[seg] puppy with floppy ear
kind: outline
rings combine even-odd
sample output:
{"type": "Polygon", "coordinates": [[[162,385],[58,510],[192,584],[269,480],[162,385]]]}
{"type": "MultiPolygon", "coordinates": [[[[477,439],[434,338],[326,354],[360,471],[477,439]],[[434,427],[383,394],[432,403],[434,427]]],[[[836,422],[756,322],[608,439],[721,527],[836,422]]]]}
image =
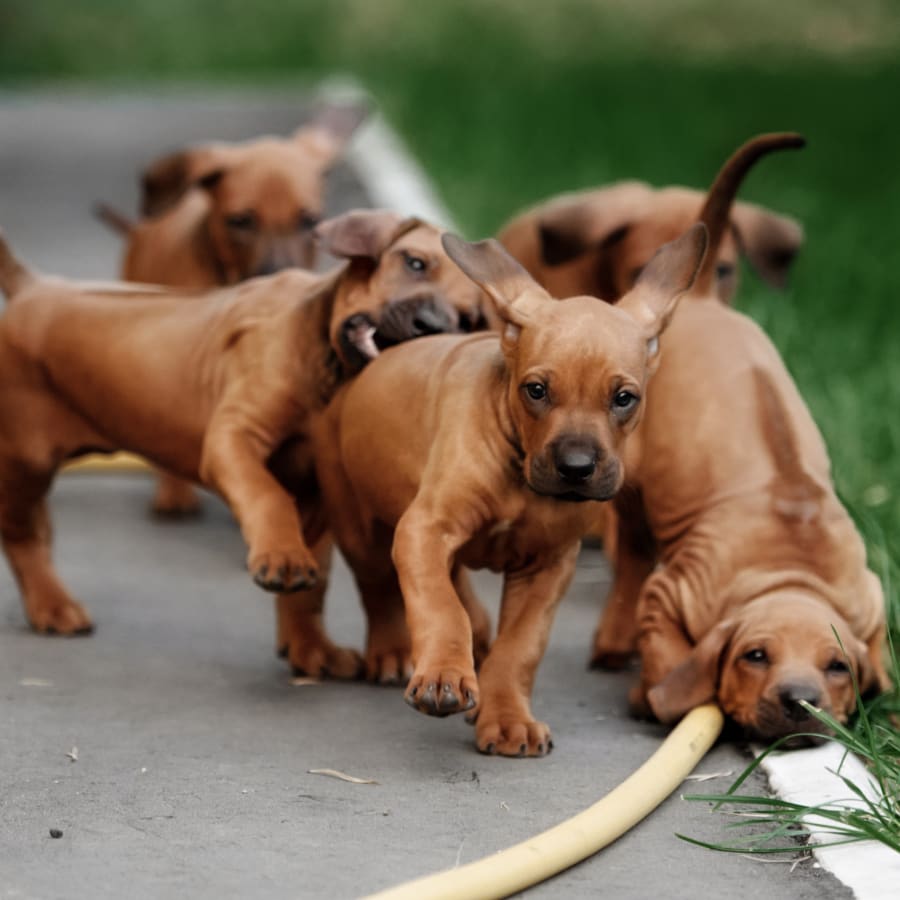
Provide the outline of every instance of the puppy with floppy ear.
{"type": "Polygon", "coordinates": [[[415,709],[438,717],[466,710],[477,718],[476,744],[484,753],[542,756],[551,748],[550,730],[530,714],[530,693],[556,607],[572,575],[579,544],[598,501],[611,499],[622,483],[625,442],[637,421],[661,332],[679,296],[690,287],[706,248],[706,230],[701,224],[658,253],[633,293],[616,308],[584,296],[555,301],[493,240],[472,245],[446,234],[443,247],[464,273],[492,298],[503,327],[500,334],[428,337],[390,348],[340,391],[316,425],[316,467],[335,537],[356,578],[370,622],[366,658],[370,677],[387,681],[414,667],[404,696],[415,709]],[[498,635],[476,677],[473,643],[483,638],[484,619],[478,619],[459,576],[462,566],[504,572],[504,588],[498,635]]]}
{"type": "MultiPolygon", "coordinates": [[[[614,303],[627,292],[657,248],[685,231],[698,217],[705,198],[704,192],[680,187],[653,188],[641,181],[624,181],[605,187],[551,198],[515,216],[499,231],[498,238],[538,281],[554,294],[586,293],[614,303]]],[[[739,257],[745,257],[759,276],[774,287],[784,288],[792,264],[803,243],[803,230],[795,220],[759,206],[741,202],[733,204],[726,232],[719,245],[714,269],[716,294],[725,302],[730,302],[737,288],[739,257]]]]}
{"type": "Polygon", "coordinates": [[[615,581],[594,642],[595,663],[620,662],[637,641],[643,671],[631,705],[670,723],[696,705],[713,699],[750,735],[764,740],[819,729],[802,702],[819,706],[844,722],[854,708],[853,676],[863,691],[876,690],[888,684],[881,657],[886,618],[880,585],[867,567],[862,539],[834,493],[826,449],[812,418],[771,342],[752,321],[722,303],[716,290],[715,251],[726,229],[735,192],[749,166],[769,151],[803,145],[798,135],[772,135],[755,138],[736,151],[719,173],[700,215],[709,228],[711,251],[690,295],[680,304],[665,335],[646,410],[626,460],[628,484],[616,501],[615,581]]]}

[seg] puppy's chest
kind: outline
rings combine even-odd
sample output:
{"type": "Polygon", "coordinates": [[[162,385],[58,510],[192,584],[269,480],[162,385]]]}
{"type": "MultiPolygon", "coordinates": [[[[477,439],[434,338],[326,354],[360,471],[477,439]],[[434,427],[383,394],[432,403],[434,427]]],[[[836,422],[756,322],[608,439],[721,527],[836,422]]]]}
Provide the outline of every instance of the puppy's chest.
{"type": "Polygon", "coordinates": [[[543,560],[557,555],[561,549],[580,539],[586,531],[588,519],[585,503],[576,505],[534,497],[519,507],[506,510],[477,531],[458,554],[459,560],[470,568],[487,568],[498,572],[539,566],[543,560]]]}

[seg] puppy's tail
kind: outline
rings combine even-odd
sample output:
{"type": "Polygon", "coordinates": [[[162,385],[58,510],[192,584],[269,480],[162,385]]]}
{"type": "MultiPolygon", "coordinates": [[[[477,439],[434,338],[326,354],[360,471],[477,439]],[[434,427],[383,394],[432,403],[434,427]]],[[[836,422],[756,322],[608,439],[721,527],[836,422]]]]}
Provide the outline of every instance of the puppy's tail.
{"type": "Polygon", "coordinates": [[[807,140],[800,134],[788,132],[762,134],[751,139],[735,151],[718,173],[708,193],[699,218],[707,227],[709,234],[709,244],[704,264],[694,284],[693,293],[701,295],[708,294],[712,289],[716,263],[720,244],[729,226],[731,207],[742,182],[747,173],[760,158],[772,152],[787,149],[799,149],[805,146],[807,140]]]}
{"type": "Polygon", "coordinates": [[[10,300],[26,285],[34,279],[33,273],[17,258],[8,244],[2,232],[0,232],[0,289],[10,300]]]}
{"type": "Polygon", "coordinates": [[[117,233],[127,237],[133,230],[135,226],[134,221],[105,203],[96,203],[93,209],[94,215],[102,222],[117,233]]]}

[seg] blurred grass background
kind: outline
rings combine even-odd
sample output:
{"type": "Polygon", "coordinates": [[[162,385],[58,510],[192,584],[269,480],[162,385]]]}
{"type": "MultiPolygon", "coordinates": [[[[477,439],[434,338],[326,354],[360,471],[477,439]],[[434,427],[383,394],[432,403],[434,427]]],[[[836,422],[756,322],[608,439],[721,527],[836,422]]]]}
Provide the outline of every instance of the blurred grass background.
{"type": "Polygon", "coordinates": [[[756,131],[799,130],[810,140],[806,151],[765,160],[749,179],[742,196],[796,216],[806,225],[808,239],[789,292],[774,294],[745,272],[739,302],[775,339],[828,440],[838,486],[870,536],[877,567],[896,554],[900,519],[900,254],[900,115],[900,5],[894,0],[728,0],[452,0],[431,4],[402,0],[130,0],[3,0],[0,4],[0,83],[7,87],[75,81],[112,89],[187,83],[307,85],[333,73],[352,73],[365,84],[435,180],[451,210],[472,238],[491,233],[515,210],[549,194],[627,177],[705,187],[730,151],[756,131]]]}

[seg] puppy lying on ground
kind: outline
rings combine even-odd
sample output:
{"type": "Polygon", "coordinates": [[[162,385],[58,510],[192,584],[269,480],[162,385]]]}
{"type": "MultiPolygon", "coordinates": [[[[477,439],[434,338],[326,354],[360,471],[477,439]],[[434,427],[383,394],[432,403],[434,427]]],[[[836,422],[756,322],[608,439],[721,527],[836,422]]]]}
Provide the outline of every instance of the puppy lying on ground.
{"type": "Polygon", "coordinates": [[[554,301],[494,240],[473,245],[445,235],[444,247],[465,273],[491,296],[504,323],[503,334],[430,337],[388,350],[340,392],[315,428],[316,466],[334,534],[355,575],[369,619],[367,662],[371,676],[404,674],[410,662],[415,666],[404,696],[414,708],[435,716],[470,710],[477,717],[476,744],[484,753],[541,756],[551,748],[550,729],[532,717],[529,698],[555,610],[573,574],[579,544],[597,501],[611,499],[623,481],[622,446],[640,416],[641,399],[654,364],[657,339],[680,294],[691,285],[706,246],[706,229],[699,226],[660,251],[619,306],[608,306],[586,296],[554,301]],[[476,679],[473,643],[484,643],[486,623],[460,574],[463,567],[488,567],[505,575],[498,635],[476,679]]]}
{"type": "MultiPolygon", "coordinates": [[[[631,701],[637,712],[651,712],[664,723],[674,722],[694,706],[713,700],[751,736],[767,740],[798,732],[819,732],[820,726],[799,703],[804,700],[844,721],[855,706],[851,669],[863,693],[888,685],[881,657],[885,628],[884,603],[879,581],[867,567],[863,542],[832,488],[827,453],[818,430],[773,345],[753,322],[722,303],[715,289],[715,270],[708,260],[662,340],[660,364],[647,397],[645,415],[626,452],[627,483],[614,504],[618,520],[614,586],[595,641],[594,661],[618,666],[634,647],[635,626],[643,671],[631,701]]],[[[738,150],[717,177],[700,217],[704,222],[728,209],[743,175],[761,154],[803,144],[796,135],[772,135],[756,138],[738,150]]]]}
{"type": "Polygon", "coordinates": [[[423,304],[431,310],[454,309],[448,298],[452,293],[460,307],[477,306],[479,291],[448,262],[419,273],[405,265],[406,254],[437,243],[436,230],[388,212],[354,212],[322,224],[326,245],[352,259],[336,271],[321,276],[294,269],[219,291],[198,294],[129,284],[97,286],[32,275],[0,242],[0,286],[10,299],[0,330],[0,537],[21,589],[26,615],[35,631],[71,634],[91,630],[89,616],[60,583],[50,559],[50,531],[45,499],[59,465],[85,452],[128,449],[222,494],[237,518],[249,548],[248,565],[255,582],[269,591],[286,592],[314,588],[292,611],[293,627],[308,626],[291,662],[304,667],[310,654],[336,674],[355,674],[359,657],[330,644],[321,627],[321,566],[329,555],[306,443],[311,414],[325,405],[338,384],[378,354],[378,344],[408,337],[411,319],[423,304]]]}
{"type": "MultiPolygon", "coordinates": [[[[658,247],[682,234],[697,219],[705,197],[703,192],[681,187],[653,188],[642,181],[626,181],[598,189],[563,195],[543,202],[511,219],[501,230],[497,239],[554,297],[586,292],[612,303],[627,292],[658,247]]],[[[738,256],[744,256],[760,276],[769,283],[783,288],[791,265],[803,242],[803,231],[797,221],[752,204],[735,203],[715,261],[715,290],[726,303],[734,294],[738,279],[738,256]]]]}

